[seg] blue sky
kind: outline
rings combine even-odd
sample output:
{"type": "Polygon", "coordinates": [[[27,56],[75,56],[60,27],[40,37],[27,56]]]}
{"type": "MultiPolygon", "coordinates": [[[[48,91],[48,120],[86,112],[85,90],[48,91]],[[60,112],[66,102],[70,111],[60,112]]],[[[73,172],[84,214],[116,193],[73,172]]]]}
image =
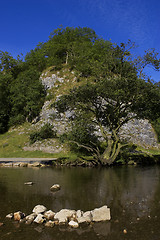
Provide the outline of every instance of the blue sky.
{"type": "MultiPolygon", "coordinates": [[[[160,53],[160,0],[5,0],[1,0],[0,7],[0,50],[9,52],[15,57],[21,53],[25,54],[32,49],[34,49],[39,42],[45,42],[52,31],[60,26],[60,25],[74,27],[80,26],[81,27],[90,27],[96,31],[97,35],[107,40],[110,40],[115,43],[125,42],[129,39],[136,43],[139,47],[135,50],[136,54],[143,54],[143,51],[150,48],[155,48],[160,53]]],[[[156,81],[160,81],[160,73],[154,73],[148,69],[147,71],[156,81]]]]}

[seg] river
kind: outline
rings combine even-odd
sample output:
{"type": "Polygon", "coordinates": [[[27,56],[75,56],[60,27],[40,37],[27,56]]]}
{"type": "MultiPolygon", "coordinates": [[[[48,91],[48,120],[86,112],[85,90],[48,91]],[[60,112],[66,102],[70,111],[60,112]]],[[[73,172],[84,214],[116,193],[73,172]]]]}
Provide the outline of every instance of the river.
{"type": "Polygon", "coordinates": [[[122,239],[129,240],[160,240],[160,166],[145,167],[133,166],[124,167],[115,167],[99,169],[89,168],[39,168],[0,168],[0,222],[5,223],[0,228],[0,240],[75,240],[85,239],[94,240],[98,239],[113,240],[118,240],[122,239]],[[34,206],[40,204],[56,212],[64,208],[87,211],[105,205],[111,208],[111,220],[107,222],[96,223],[90,226],[83,226],[77,229],[72,229],[66,226],[57,226],[50,228],[35,224],[29,225],[6,219],[5,216],[9,213],[20,210],[26,214],[30,214],[34,206]],[[54,193],[50,191],[50,187],[57,182],[61,185],[61,190],[54,193]],[[23,184],[29,181],[35,182],[31,187],[23,184]]]}

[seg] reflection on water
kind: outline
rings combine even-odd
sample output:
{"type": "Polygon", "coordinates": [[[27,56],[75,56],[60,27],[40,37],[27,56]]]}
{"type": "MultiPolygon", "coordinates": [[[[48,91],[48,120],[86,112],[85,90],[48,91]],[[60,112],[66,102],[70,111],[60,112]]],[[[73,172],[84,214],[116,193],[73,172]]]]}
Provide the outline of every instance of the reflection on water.
{"type": "Polygon", "coordinates": [[[20,168],[0,168],[0,222],[5,222],[4,226],[0,227],[0,239],[10,240],[15,238],[20,239],[40,240],[69,239],[106,239],[113,240],[124,239],[149,240],[160,239],[160,230],[159,226],[160,218],[160,184],[159,177],[160,169],[158,166],[141,168],[141,167],[131,167],[117,167],[105,169],[71,168],[44,168],[40,169],[20,168]],[[111,208],[111,212],[112,220],[109,222],[97,223],[90,226],[84,226],[77,229],[72,229],[66,226],[57,226],[53,228],[47,228],[34,224],[30,226],[13,222],[5,219],[5,217],[8,213],[20,210],[29,215],[36,204],[42,204],[56,212],[63,208],[87,210],[91,210],[102,205],[106,205],[111,208]],[[50,188],[54,183],[58,183],[63,187],[59,192],[51,193],[50,188]],[[28,181],[36,183],[32,186],[27,186],[23,184],[28,181]],[[127,234],[122,233],[124,229],[127,229],[127,234]]]}

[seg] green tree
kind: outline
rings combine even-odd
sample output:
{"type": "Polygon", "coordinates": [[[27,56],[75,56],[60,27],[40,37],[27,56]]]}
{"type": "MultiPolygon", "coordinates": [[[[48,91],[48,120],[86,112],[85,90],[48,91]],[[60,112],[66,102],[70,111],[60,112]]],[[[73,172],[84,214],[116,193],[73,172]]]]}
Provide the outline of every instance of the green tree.
{"type": "Polygon", "coordinates": [[[9,74],[3,74],[1,71],[0,73],[0,134],[3,133],[8,130],[8,125],[9,119],[11,108],[10,100],[9,97],[10,95],[9,86],[12,80],[12,76],[9,74]]]}
{"type": "MultiPolygon", "coordinates": [[[[59,112],[65,112],[66,110],[73,111],[74,114],[71,120],[76,122],[77,125],[73,124],[74,128],[76,125],[78,130],[82,127],[78,122],[79,117],[81,116],[84,122],[88,122],[95,130],[98,126],[98,130],[103,138],[103,146],[105,146],[104,150],[98,148],[97,142],[88,141],[88,144],[79,140],[80,136],[77,135],[77,140],[73,139],[75,144],[84,148],[91,152],[94,156],[97,162],[102,165],[111,164],[116,160],[121,149],[126,145],[121,142],[119,136],[119,130],[123,125],[133,118],[146,118],[150,120],[157,119],[160,115],[160,92],[156,84],[155,84],[150,81],[147,82],[139,77],[134,64],[126,60],[128,53],[124,51],[124,44],[117,51],[116,47],[113,61],[113,65],[115,64],[115,68],[112,72],[112,74],[106,72],[106,76],[99,79],[94,83],[89,83],[71,90],[69,94],[62,96],[56,103],[56,107],[59,112]]],[[[92,131],[92,135],[94,135],[95,131],[92,131]]]]}
{"type": "Polygon", "coordinates": [[[81,44],[85,42],[93,43],[97,37],[97,36],[93,30],[89,28],[85,28],[77,27],[79,28],[66,27],[65,29],[61,28],[57,28],[59,29],[53,31],[49,37],[49,41],[44,44],[44,49],[46,58],[49,66],[52,65],[67,64],[74,59],[76,53],[76,49],[78,45],[80,47],[81,44]]]}
{"type": "Polygon", "coordinates": [[[35,68],[31,68],[27,70],[20,73],[17,78],[13,81],[10,89],[11,95],[11,99],[12,107],[10,119],[10,125],[18,124],[27,121],[31,122],[39,113],[41,108],[43,105],[45,93],[44,89],[39,79],[40,75],[40,74],[35,68]]]}

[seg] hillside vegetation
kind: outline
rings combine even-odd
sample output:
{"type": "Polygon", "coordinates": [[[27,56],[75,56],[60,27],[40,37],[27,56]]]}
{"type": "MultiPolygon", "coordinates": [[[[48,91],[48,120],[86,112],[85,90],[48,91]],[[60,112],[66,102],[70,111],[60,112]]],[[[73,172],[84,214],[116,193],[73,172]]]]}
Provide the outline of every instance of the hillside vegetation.
{"type": "MultiPolygon", "coordinates": [[[[55,108],[61,115],[68,111],[72,112],[72,117],[68,120],[70,123],[70,129],[66,134],[53,136],[58,141],[61,140],[64,145],[69,142],[70,146],[63,149],[66,155],[66,149],[78,152],[80,151],[87,155],[92,155],[94,161],[98,164],[104,165],[111,164],[116,161],[125,150],[128,145],[126,141],[122,142],[119,137],[119,129],[126,123],[133,118],[147,118],[154,126],[159,138],[160,134],[160,85],[144,74],[145,67],[150,66],[159,72],[160,62],[157,52],[153,49],[146,51],[143,56],[135,58],[131,53],[135,45],[131,41],[117,45],[98,37],[92,28],[71,28],[67,27],[54,30],[49,37],[48,41],[44,43],[40,43],[24,57],[19,56],[15,59],[7,52],[0,51],[0,130],[1,152],[2,156],[7,156],[6,150],[11,145],[11,139],[15,138],[20,143],[19,146],[14,145],[14,149],[9,151],[15,156],[17,151],[18,155],[26,156],[28,153],[23,151],[25,144],[33,139],[35,141],[42,136],[38,129],[33,129],[32,123],[39,115],[43,105],[46,100],[52,101],[51,107],[55,108]],[[52,89],[47,89],[42,82],[44,73],[46,78],[53,74],[58,74],[59,77],[63,77],[63,84],[58,84],[52,89]],[[30,126],[24,129],[25,134],[16,134],[12,137],[11,130],[7,132],[10,128],[18,129],[19,125],[26,126],[30,126]],[[101,133],[102,139],[100,140],[95,133],[97,129],[101,133]]],[[[41,157],[43,153],[31,153],[41,157]]]]}

